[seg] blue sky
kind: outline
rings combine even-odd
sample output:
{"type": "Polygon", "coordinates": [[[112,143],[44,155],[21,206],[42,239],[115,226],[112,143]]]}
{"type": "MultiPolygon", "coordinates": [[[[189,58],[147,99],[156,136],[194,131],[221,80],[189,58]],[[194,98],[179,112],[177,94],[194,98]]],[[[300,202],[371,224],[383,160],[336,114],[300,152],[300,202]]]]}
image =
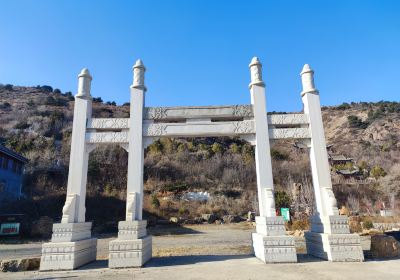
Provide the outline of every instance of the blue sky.
{"type": "Polygon", "coordinates": [[[131,68],[137,58],[141,58],[147,67],[146,78],[147,89],[146,104],[150,106],[242,104],[251,102],[248,90],[249,76],[248,64],[253,56],[259,56],[263,64],[263,73],[267,88],[268,111],[297,111],[302,109],[300,96],[301,86],[299,74],[304,63],[309,63],[315,71],[316,85],[320,92],[322,105],[331,105],[354,101],[377,101],[381,100],[400,101],[400,1],[337,0],[333,1],[169,1],[39,1],[0,0],[0,83],[10,83],[16,85],[50,85],[63,91],[77,92],[77,75],[82,67],[88,67],[93,75],[92,96],[101,96],[104,101],[113,100],[120,104],[129,101],[129,86],[132,81],[131,68]]]}

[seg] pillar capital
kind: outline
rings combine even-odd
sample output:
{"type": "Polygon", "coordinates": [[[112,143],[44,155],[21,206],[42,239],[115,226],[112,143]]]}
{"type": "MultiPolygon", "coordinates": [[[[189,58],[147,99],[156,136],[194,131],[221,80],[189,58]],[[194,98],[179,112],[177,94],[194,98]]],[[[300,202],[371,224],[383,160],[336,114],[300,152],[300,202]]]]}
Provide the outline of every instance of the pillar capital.
{"type": "Polygon", "coordinates": [[[140,89],[146,91],[146,88],[144,82],[144,74],[146,70],[146,69],[141,59],[138,59],[132,69],[133,69],[133,81],[132,88],[135,88],[140,89]]]}
{"type": "Polygon", "coordinates": [[[78,92],[76,96],[77,97],[83,98],[87,98],[91,97],[90,93],[91,87],[92,76],[87,68],[83,68],[79,74],[78,77],[78,92]]]}
{"type": "Polygon", "coordinates": [[[315,88],[314,79],[314,72],[309,65],[310,64],[305,64],[300,74],[302,82],[303,89],[301,93],[302,98],[304,95],[308,93],[319,94],[318,90],[315,88]]]}
{"type": "Polygon", "coordinates": [[[249,65],[251,76],[251,83],[249,84],[249,88],[250,88],[254,85],[259,85],[257,86],[265,87],[265,84],[262,79],[262,65],[258,57],[253,57],[249,65]]]}

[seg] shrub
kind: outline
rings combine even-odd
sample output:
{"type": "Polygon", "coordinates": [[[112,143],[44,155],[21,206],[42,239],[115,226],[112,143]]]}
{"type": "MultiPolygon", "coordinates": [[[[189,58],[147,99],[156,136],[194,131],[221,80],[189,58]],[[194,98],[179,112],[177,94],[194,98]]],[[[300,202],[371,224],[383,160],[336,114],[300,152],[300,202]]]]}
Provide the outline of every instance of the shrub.
{"type": "Polygon", "coordinates": [[[53,90],[53,93],[57,94],[61,94],[61,90],[57,88],[53,90]]]}
{"type": "Polygon", "coordinates": [[[291,225],[290,229],[293,231],[298,230],[308,230],[310,229],[310,225],[308,219],[303,219],[299,220],[294,220],[291,225]]]}
{"type": "Polygon", "coordinates": [[[14,127],[16,129],[25,129],[30,127],[31,126],[27,123],[26,119],[25,121],[21,121],[17,123],[14,127]]]}
{"type": "Polygon", "coordinates": [[[223,148],[221,144],[216,142],[212,145],[212,148],[211,148],[214,153],[219,154],[223,152],[223,148]]]}
{"type": "Polygon", "coordinates": [[[11,104],[7,102],[4,102],[4,103],[0,105],[0,109],[9,109],[11,106],[11,104]]]}
{"type": "Polygon", "coordinates": [[[237,154],[240,153],[240,148],[236,143],[232,143],[234,144],[231,144],[229,148],[231,153],[237,154]]]}
{"type": "Polygon", "coordinates": [[[289,158],[290,157],[286,154],[279,151],[275,149],[271,148],[271,157],[276,160],[288,160],[289,158]]]}
{"type": "Polygon", "coordinates": [[[52,87],[47,85],[42,85],[44,86],[40,86],[40,90],[46,93],[50,93],[53,92],[53,88],[52,87]]]}
{"type": "Polygon", "coordinates": [[[101,97],[93,97],[92,101],[93,99],[93,102],[98,103],[102,103],[103,101],[101,97]]]}
{"type": "Polygon", "coordinates": [[[154,209],[159,209],[160,207],[160,202],[156,195],[156,194],[153,193],[151,196],[151,204],[154,209]]]}
{"type": "Polygon", "coordinates": [[[379,166],[375,166],[371,169],[370,174],[370,175],[376,179],[380,178],[378,177],[383,177],[387,174],[383,168],[379,166]]]}
{"type": "Polygon", "coordinates": [[[115,106],[116,106],[116,102],[114,101],[110,101],[112,102],[108,101],[107,100],[106,105],[115,106]]]}
{"type": "Polygon", "coordinates": [[[373,223],[372,221],[368,220],[366,221],[364,221],[363,224],[363,228],[368,230],[374,228],[373,223]]]}
{"type": "Polygon", "coordinates": [[[361,120],[361,119],[356,116],[352,115],[351,114],[348,118],[349,126],[353,128],[359,128],[364,129],[368,127],[369,123],[367,121],[365,122],[361,120]]]}
{"type": "Polygon", "coordinates": [[[284,191],[275,191],[274,195],[275,197],[275,201],[276,207],[277,209],[284,208],[289,208],[291,203],[291,200],[287,193],[284,191]]]}
{"type": "Polygon", "coordinates": [[[1,87],[5,90],[12,91],[13,89],[13,85],[11,84],[7,84],[1,87]]]}
{"type": "Polygon", "coordinates": [[[347,103],[345,102],[343,103],[337,107],[337,109],[342,110],[350,109],[352,107],[347,103]]]}

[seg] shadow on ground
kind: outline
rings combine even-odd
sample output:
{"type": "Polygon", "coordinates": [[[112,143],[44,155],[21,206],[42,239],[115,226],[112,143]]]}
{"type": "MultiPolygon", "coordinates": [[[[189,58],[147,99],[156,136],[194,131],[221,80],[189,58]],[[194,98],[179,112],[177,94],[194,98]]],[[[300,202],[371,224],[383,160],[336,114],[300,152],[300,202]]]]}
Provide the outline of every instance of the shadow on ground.
{"type": "Polygon", "coordinates": [[[177,256],[159,257],[155,257],[151,259],[148,263],[146,263],[145,267],[160,267],[180,265],[188,265],[205,262],[216,262],[229,260],[234,259],[241,259],[254,258],[254,255],[193,255],[189,256],[177,256]]]}
{"type": "Polygon", "coordinates": [[[147,230],[148,234],[154,236],[175,235],[196,234],[203,233],[203,232],[190,228],[183,226],[185,225],[173,224],[166,224],[164,225],[158,225],[150,227],[147,228],[147,230]]]}

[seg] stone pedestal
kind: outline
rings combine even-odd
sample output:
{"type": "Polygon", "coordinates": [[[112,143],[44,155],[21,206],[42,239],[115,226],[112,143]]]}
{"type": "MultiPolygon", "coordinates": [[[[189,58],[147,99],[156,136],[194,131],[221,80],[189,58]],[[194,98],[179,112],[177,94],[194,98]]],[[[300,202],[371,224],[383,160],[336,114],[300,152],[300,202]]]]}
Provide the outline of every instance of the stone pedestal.
{"type": "Polygon", "coordinates": [[[42,253],[40,266],[40,270],[71,270],[90,262],[94,261],[96,259],[97,245],[97,239],[91,237],[91,223],[62,223],[53,225],[53,232],[51,242],[42,244],[42,253]]]}
{"type": "Polygon", "coordinates": [[[315,216],[311,217],[311,231],[305,233],[306,245],[308,254],[324,259],[336,262],[362,262],[364,258],[359,235],[350,233],[347,216],[338,216],[315,216]]]}
{"type": "Polygon", "coordinates": [[[257,258],[261,260],[265,263],[290,263],[297,262],[297,258],[294,237],[286,235],[283,217],[278,216],[276,217],[256,217],[256,231],[258,232],[252,234],[252,239],[254,252],[257,258]]]}
{"type": "Polygon", "coordinates": [[[134,221],[120,221],[118,227],[119,230],[118,235],[118,239],[111,241],[109,245],[109,268],[142,267],[147,261],[151,259],[152,253],[152,237],[147,235],[146,226],[147,222],[144,220],[138,220],[134,221]]]}

